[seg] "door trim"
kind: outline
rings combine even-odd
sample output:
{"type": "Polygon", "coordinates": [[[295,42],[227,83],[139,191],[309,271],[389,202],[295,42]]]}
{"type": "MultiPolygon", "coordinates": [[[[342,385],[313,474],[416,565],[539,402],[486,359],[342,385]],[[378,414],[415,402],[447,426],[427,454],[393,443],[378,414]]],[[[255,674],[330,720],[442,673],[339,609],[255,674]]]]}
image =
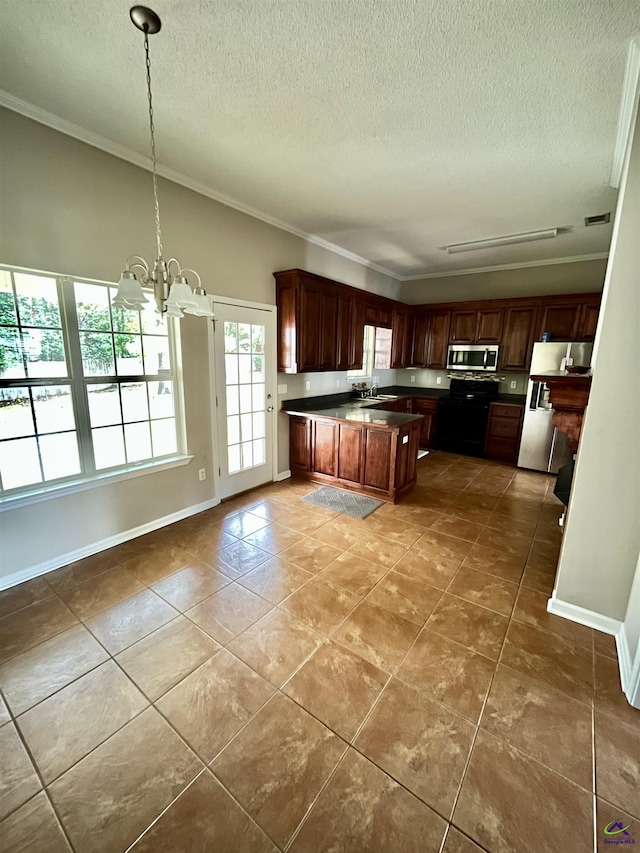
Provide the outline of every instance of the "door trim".
{"type": "MultiPolygon", "coordinates": [[[[227,305],[264,311],[268,315],[267,324],[267,332],[268,348],[271,354],[274,367],[272,378],[275,398],[272,434],[272,480],[276,481],[278,477],[278,416],[279,412],[277,400],[277,307],[274,305],[218,296],[208,293],[207,296],[211,305],[217,302],[227,305]]],[[[213,494],[220,502],[220,465],[221,451],[217,426],[217,408],[215,400],[216,371],[214,339],[214,318],[208,325],[208,336],[207,340],[208,352],[209,382],[209,392],[213,481],[213,494]]]]}

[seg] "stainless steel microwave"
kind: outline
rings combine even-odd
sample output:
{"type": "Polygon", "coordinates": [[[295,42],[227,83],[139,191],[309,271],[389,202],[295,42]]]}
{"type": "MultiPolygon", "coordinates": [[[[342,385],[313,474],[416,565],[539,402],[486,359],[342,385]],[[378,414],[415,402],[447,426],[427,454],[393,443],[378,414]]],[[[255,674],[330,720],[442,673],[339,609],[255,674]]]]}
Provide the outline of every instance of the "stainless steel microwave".
{"type": "Polygon", "coordinates": [[[471,372],[496,372],[498,368],[499,345],[476,345],[463,344],[448,346],[447,369],[471,372]]]}

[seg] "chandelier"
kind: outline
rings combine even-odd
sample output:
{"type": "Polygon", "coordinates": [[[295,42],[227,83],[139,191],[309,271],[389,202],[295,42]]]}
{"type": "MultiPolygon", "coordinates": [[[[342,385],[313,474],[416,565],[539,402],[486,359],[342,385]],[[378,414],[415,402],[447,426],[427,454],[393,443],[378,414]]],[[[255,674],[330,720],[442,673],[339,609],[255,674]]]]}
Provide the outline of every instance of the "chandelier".
{"type": "Polygon", "coordinates": [[[144,35],[144,46],[146,62],[146,73],[154,202],[157,256],[152,269],[144,258],[134,254],[129,257],[119,282],[117,293],[113,300],[114,305],[133,311],[141,311],[143,305],[150,302],[142,290],[143,286],[153,289],[158,313],[181,319],[185,313],[207,317],[214,316],[200,278],[194,270],[182,267],[175,257],[164,261],[161,230],[157,180],[157,168],[154,120],[151,84],[151,69],[149,47],[149,36],[158,33],[161,28],[161,20],[153,10],[143,6],[133,6],[130,10],[131,21],[144,35]],[[198,281],[194,292],[189,284],[187,272],[198,281]]]}

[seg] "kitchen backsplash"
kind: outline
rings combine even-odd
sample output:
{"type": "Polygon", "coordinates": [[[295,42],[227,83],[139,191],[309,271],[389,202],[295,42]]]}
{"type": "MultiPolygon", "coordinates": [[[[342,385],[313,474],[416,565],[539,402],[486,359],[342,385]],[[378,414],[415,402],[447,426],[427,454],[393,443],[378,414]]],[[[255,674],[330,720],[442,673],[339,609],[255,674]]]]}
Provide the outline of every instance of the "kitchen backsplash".
{"type": "MultiPolygon", "coordinates": [[[[326,372],[302,374],[278,374],[278,397],[280,401],[299,398],[350,392],[352,384],[360,380],[348,380],[346,372],[342,372],[326,372]],[[286,386],[286,391],[280,390],[286,386]]],[[[396,374],[405,371],[387,370],[377,370],[374,376],[378,378],[377,387],[383,387],[395,384],[396,380],[396,374]]]]}
{"type": "MultiPolygon", "coordinates": [[[[278,400],[282,400],[341,393],[349,391],[354,380],[348,380],[346,372],[324,372],[320,373],[296,374],[278,374],[278,400]],[[286,386],[286,391],[281,390],[286,386]]],[[[378,388],[396,385],[411,387],[448,388],[450,384],[449,372],[445,371],[422,369],[375,370],[378,388]]],[[[526,394],[528,374],[503,374],[497,373],[500,384],[500,392],[507,394],[526,394]],[[515,382],[515,387],[511,386],[515,382]]]]}

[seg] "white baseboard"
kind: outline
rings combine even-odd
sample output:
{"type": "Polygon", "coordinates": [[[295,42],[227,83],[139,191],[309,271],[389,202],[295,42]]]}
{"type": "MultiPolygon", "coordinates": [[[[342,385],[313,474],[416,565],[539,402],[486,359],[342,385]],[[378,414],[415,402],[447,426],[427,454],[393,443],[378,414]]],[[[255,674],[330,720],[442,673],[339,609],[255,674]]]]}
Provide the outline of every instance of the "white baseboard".
{"type": "Polygon", "coordinates": [[[275,481],[275,482],[279,482],[289,478],[291,478],[292,474],[290,470],[286,470],[286,471],[280,473],[276,476],[275,481]]]}
{"type": "Polygon", "coordinates": [[[622,688],[628,700],[632,706],[640,709],[640,648],[636,650],[634,655],[630,649],[626,632],[623,624],[622,628],[616,638],[616,642],[619,662],[621,682],[622,688]]]}
{"type": "Polygon", "coordinates": [[[614,636],[616,641],[621,687],[632,707],[640,708],[640,649],[635,655],[635,664],[632,666],[632,655],[629,647],[623,622],[553,597],[548,602],[547,611],[556,615],[614,636]]]}
{"type": "Polygon", "coordinates": [[[553,614],[617,637],[622,627],[622,622],[587,609],[555,598],[555,591],[547,605],[547,611],[553,614]]]}
{"type": "Polygon", "coordinates": [[[135,538],[209,509],[221,503],[218,497],[198,504],[190,506],[176,512],[119,533],[69,552],[65,553],[33,566],[23,569],[0,578],[0,591],[4,590],[23,582],[37,577],[68,564],[92,555],[135,538]]]}

